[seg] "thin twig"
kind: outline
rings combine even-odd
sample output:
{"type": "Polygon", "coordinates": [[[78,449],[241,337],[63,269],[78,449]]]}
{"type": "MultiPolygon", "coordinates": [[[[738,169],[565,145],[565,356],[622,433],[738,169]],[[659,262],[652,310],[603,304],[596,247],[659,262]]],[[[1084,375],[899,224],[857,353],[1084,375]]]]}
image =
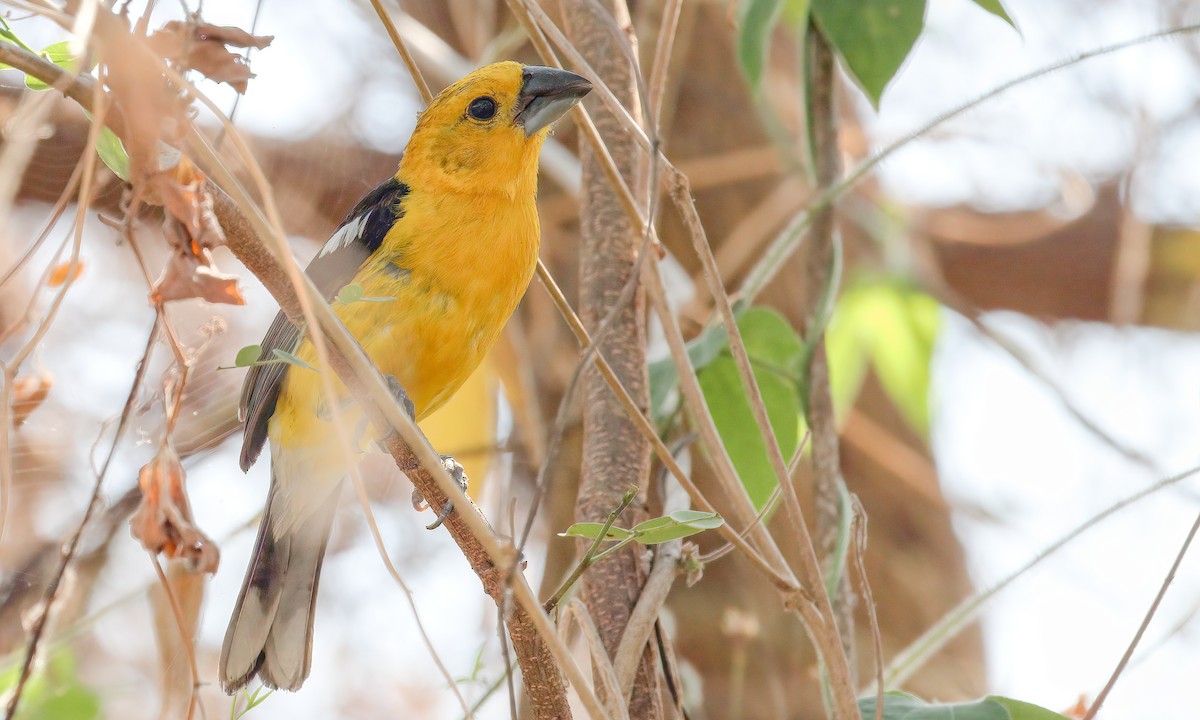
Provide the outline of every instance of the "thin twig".
{"type": "Polygon", "coordinates": [[[356,464],[350,466],[349,472],[355,492],[378,554],[392,578],[401,590],[408,604],[419,633],[426,648],[435,665],[462,708],[466,718],[474,718],[473,713],[454,678],[440,657],[423,622],[412,591],[405,582],[391,559],[371,507],[369,497],[356,464]]]}
{"type": "Polygon", "coordinates": [[[169,605],[179,633],[181,642],[184,646],[192,682],[189,694],[186,720],[192,720],[198,701],[196,690],[199,686],[199,677],[192,634],[188,632],[187,624],[177,597],[155,553],[149,552],[149,556],[169,605]]]}
{"type": "Polygon", "coordinates": [[[426,106],[432,102],[434,96],[431,91],[406,44],[396,27],[387,11],[383,8],[381,0],[371,0],[371,3],[397,51],[401,57],[419,91],[426,106]]]}
{"type": "Polygon", "coordinates": [[[613,666],[624,700],[628,702],[632,693],[636,676],[644,650],[654,631],[658,618],[673,585],[681,570],[679,563],[682,551],[682,540],[675,540],[659,545],[653,564],[636,603],[630,614],[617,650],[613,655],[613,666]]]}
{"type": "MultiPolygon", "coordinates": [[[[43,636],[56,600],[62,580],[76,552],[84,532],[101,499],[101,486],[132,409],[144,370],[145,361],[151,350],[158,326],[157,322],[151,332],[143,358],[124,408],[113,442],[100,474],[96,478],[86,510],[70,540],[62,549],[59,567],[47,587],[40,605],[40,611],[33,622],[29,640],[19,675],[6,705],[5,718],[11,720],[15,717],[20,700],[34,668],[39,644],[43,636]]],[[[41,325],[25,347],[18,351],[11,364],[4,368],[6,394],[10,391],[13,373],[44,335],[61,305],[75,273],[68,271],[65,281],[41,325]]],[[[78,267],[83,221],[91,203],[96,154],[88,153],[84,163],[77,216],[77,224],[72,257],[72,267],[78,267]]],[[[89,129],[87,147],[94,147],[103,121],[105,106],[100,100],[102,92],[97,84],[93,89],[96,121],[89,129]]],[[[0,430],[6,434],[12,429],[9,422],[0,430]]]]}
{"type": "Polygon", "coordinates": [[[631,488],[623,497],[619,505],[611,511],[596,537],[571,574],[542,606],[547,613],[553,612],[561,600],[589,567],[593,564],[603,542],[608,539],[607,535],[617,519],[637,497],[637,488],[631,488]]]}
{"type": "Polygon", "coordinates": [[[775,276],[799,245],[805,233],[811,225],[814,215],[830,205],[861,181],[882,163],[903,148],[947,122],[1020,85],[1094,58],[1113,53],[1161,39],[1200,31],[1200,23],[1159,31],[1128,40],[1094,49],[1056,62],[1018,76],[997,86],[973,99],[940,114],[916,129],[889,144],[873,156],[863,161],[837,183],[818,195],[800,214],[781,231],[743,281],[735,294],[742,302],[751,303],[775,276]]]}
{"type": "Polygon", "coordinates": [[[1198,514],[1191,527],[1155,597],[1130,643],[1111,676],[1082,720],[1093,720],[1107,698],[1132,656],[1172,582],[1185,555],[1200,528],[1200,514],[1198,514]]]}
{"type": "MultiPolygon", "coordinates": [[[[651,446],[659,460],[688,493],[695,507],[706,512],[717,511],[682,468],[669,449],[658,436],[651,421],[640,410],[616,377],[603,355],[596,355],[595,363],[611,389],[617,396],[629,415],[651,441],[651,446]]],[[[727,540],[733,544],[777,587],[790,591],[796,590],[795,581],[788,578],[788,571],[780,558],[774,566],[727,521],[717,531],[727,540]]],[[[539,261],[538,276],[556,304],[579,342],[586,347],[592,345],[591,339],[553,279],[539,261]]]]}
{"type": "Polygon", "coordinates": [[[868,516],[858,496],[851,496],[853,511],[853,535],[852,552],[860,589],[867,612],[872,640],[873,657],[876,679],[876,707],[875,720],[883,720],[884,700],[885,691],[883,682],[884,662],[882,641],[877,612],[865,564],[865,556],[868,539],[868,516]]]}
{"type": "Polygon", "coordinates": [[[587,645],[594,675],[606,686],[605,696],[615,720],[622,718],[628,719],[626,704],[622,702],[620,688],[615,672],[597,628],[586,606],[577,598],[571,598],[560,613],[559,633],[565,636],[573,625],[580,629],[587,645]]]}
{"type": "Polygon", "coordinates": [[[893,657],[884,674],[884,688],[890,690],[899,687],[935,653],[976,617],[983,605],[1033,568],[1094,526],[1127,507],[1161,490],[1179,483],[1200,472],[1199,465],[1176,475],[1166,478],[1120,500],[1087,520],[1042,550],[1026,563],[985,590],[963,601],[950,611],[906,648],[893,657]]]}

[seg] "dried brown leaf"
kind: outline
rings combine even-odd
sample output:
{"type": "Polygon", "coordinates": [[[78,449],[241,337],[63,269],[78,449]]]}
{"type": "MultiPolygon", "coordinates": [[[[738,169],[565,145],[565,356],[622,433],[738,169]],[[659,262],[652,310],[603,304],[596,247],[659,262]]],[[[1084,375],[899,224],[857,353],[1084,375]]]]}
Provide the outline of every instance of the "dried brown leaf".
{"type": "Polygon", "coordinates": [[[53,377],[47,372],[42,372],[36,375],[30,375],[17,377],[14,382],[11,399],[13,427],[17,427],[23,424],[30,414],[34,411],[44,402],[53,386],[53,377]]]}
{"type": "Polygon", "coordinates": [[[170,259],[151,291],[151,300],[155,303],[199,297],[209,302],[240,305],[245,303],[236,277],[222,273],[214,265],[211,249],[224,243],[225,236],[213,209],[213,198],[205,183],[205,176],[184,156],[173,169],[152,176],[150,187],[158,202],[162,203],[167,215],[164,225],[164,234],[173,251],[170,259]]]}
{"type": "Polygon", "coordinates": [[[1089,710],[1089,705],[1086,696],[1081,695],[1075,704],[1069,709],[1062,713],[1065,717],[1077,720],[1082,720],[1087,714],[1089,710]]]}
{"type": "Polygon", "coordinates": [[[169,217],[164,225],[164,231],[173,249],[172,256],[151,290],[150,299],[155,304],[176,300],[198,298],[214,303],[242,305],[246,302],[238,286],[238,277],[221,273],[215,266],[209,249],[198,247],[187,239],[183,224],[169,217]]]}
{"type": "Polygon", "coordinates": [[[256,49],[264,49],[270,45],[274,38],[273,36],[261,36],[253,35],[239,28],[231,26],[219,26],[206,23],[199,23],[195,26],[195,32],[202,40],[211,41],[242,48],[252,47],[256,49]]]}
{"type": "Polygon", "coordinates": [[[125,126],[120,139],[129,155],[131,179],[137,182],[160,170],[160,140],[171,140],[184,124],[184,114],[189,100],[169,84],[160,70],[160,64],[152,51],[147,48],[142,38],[130,35],[127,27],[110,28],[110,33],[98,33],[101,60],[107,65],[106,80],[125,126]]]}
{"type": "Polygon", "coordinates": [[[157,198],[169,215],[184,225],[189,241],[197,246],[195,254],[204,249],[209,249],[225,244],[225,235],[215,214],[212,196],[205,184],[206,176],[185,156],[181,156],[174,167],[157,174],[151,179],[151,187],[157,198]]]}
{"type": "Polygon", "coordinates": [[[194,69],[216,82],[223,82],[232,86],[240,93],[245,93],[249,79],[254,77],[244,57],[229,50],[227,46],[265,48],[273,41],[272,36],[256,36],[235,27],[219,26],[202,23],[170,21],[148,39],[149,46],[164,57],[173,61],[184,69],[194,69]]]}
{"type": "Polygon", "coordinates": [[[219,565],[219,551],[215,543],[195,526],[185,488],[185,473],[178,455],[169,444],[164,444],[155,457],[139,471],[139,486],[142,492],[142,501],[130,522],[132,535],[149,551],[184,561],[191,572],[214,573],[219,565]]]}

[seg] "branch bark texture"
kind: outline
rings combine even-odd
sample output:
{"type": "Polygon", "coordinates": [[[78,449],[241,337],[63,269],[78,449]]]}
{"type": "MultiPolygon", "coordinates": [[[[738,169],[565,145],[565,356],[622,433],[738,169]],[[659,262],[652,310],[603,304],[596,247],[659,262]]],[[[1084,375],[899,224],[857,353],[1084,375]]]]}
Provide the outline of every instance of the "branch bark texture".
{"type": "MultiPolygon", "coordinates": [[[[815,488],[815,535],[819,556],[828,563],[835,556],[841,518],[841,497],[843,481],[840,466],[839,443],[829,379],[829,370],[824,341],[824,332],[833,290],[838,282],[835,243],[835,212],[830,204],[814,213],[805,270],[805,297],[809,326],[805,331],[812,350],[808,381],[808,419],[811,430],[815,488]]],[[[819,194],[834,185],[840,180],[841,165],[836,112],[836,70],[833,50],[814,23],[808,33],[813,154],[819,194]]],[[[843,571],[831,600],[842,642],[853,676],[854,660],[853,593],[848,572],[843,571]]],[[[824,575],[838,574],[838,570],[827,566],[824,575]]]]}
{"type": "MultiPolygon", "coordinates": [[[[579,520],[603,518],[618,505],[631,484],[644,489],[622,519],[624,525],[646,519],[645,486],[649,473],[650,447],[596,371],[590,368],[584,378],[585,410],[582,470],[576,513],[579,520]]],[[[594,152],[585,147],[582,152],[583,184],[580,266],[580,312],[585,325],[596,329],[612,311],[635,267],[642,229],[633,225],[594,152]]],[[[569,35],[586,59],[626,108],[639,108],[632,58],[637,55],[625,0],[573,0],[562,4],[569,35]]],[[[590,569],[584,577],[582,595],[610,658],[615,656],[650,569],[645,551],[633,545],[590,569]]],[[[643,412],[649,407],[645,333],[645,293],[639,285],[627,305],[617,308],[599,348],[643,412]]],[[[593,100],[589,109],[618,169],[637,198],[645,193],[638,185],[638,146],[613,113],[593,100]]],[[[656,647],[645,643],[628,708],[630,718],[661,719],[661,677],[656,647]]]]}

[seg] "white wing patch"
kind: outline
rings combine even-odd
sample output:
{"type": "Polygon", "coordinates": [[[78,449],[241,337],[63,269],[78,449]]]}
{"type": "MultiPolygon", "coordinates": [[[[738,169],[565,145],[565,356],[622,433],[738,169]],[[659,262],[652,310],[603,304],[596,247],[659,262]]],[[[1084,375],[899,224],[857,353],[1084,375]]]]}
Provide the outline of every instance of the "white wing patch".
{"type": "Polygon", "coordinates": [[[332,234],[318,255],[319,258],[332,254],[336,251],[350,246],[361,238],[370,214],[364,213],[348,222],[332,234]]]}

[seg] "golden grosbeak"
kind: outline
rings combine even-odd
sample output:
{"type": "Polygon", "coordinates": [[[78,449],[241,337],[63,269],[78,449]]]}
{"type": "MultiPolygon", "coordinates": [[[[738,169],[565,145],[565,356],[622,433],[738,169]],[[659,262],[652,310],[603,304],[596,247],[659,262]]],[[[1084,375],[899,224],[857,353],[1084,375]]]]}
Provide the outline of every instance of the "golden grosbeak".
{"type": "MultiPolygon", "coordinates": [[[[540,232],[536,204],[538,154],[552,124],[592,88],[587,80],[568,71],[503,62],[479,69],[442,91],[421,115],[395,175],[361,199],[305,270],[376,366],[403,386],[419,420],[443,404],[478,366],[518,304],[535,271],[540,232]],[[338,302],[339,290],[357,284],[368,301],[338,302]]],[[[272,480],[253,555],[225,637],[220,662],[220,683],[226,692],[234,692],[257,674],[268,687],[298,690],[310,671],[314,608],[320,570],[342,481],[347,472],[344,451],[338,447],[331,411],[336,405],[347,428],[363,427],[366,421],[338,382],[339,397],[327,398],[320,374],[292,363],[271,362],[278,348],[315,367],[320,361],[306,335],[280,312],[265,335],[260,360],[245,378],[240,409],[246,423],[240,463],[244,470],[254,463],[268,438],[271,446],[272,480]]]]}

